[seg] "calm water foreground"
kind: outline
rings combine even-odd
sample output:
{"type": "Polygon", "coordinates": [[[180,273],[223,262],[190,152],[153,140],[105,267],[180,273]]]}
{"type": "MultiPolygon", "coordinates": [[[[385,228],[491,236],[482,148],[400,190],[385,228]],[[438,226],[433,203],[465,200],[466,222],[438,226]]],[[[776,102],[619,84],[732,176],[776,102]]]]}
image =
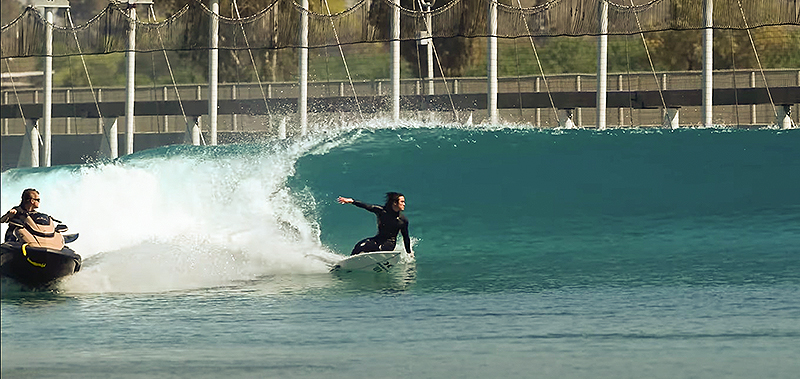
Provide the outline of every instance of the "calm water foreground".
{"type": "Polygon", "coordinates": [[[92,165],[9,171],[2,173],[2,210],[16,204],[22,188],[35,187],[43,194],[42,210],[64,221],[82,236],[71,246],[85,257],[83,270],[50,291],[28,291],[3,281],[0,325],[3,378],[222,378],[473,378],[496,377],[565,378],[795,378],[800,370],[800,138],[798,131],[755,130],[597,131],[544,131],[512,128],[473,130],[450,128],[372,126],[291,143],[262,142],[214,147],[172,146],[92,165]],[[316,256],[334,258],[348,252],[356,240],[374,233],[375,219],[363,210],[334,203],[339,194],[379,204],[386,190],[405,192],[416,258],[389,275],[333,275],[316,256]]]}

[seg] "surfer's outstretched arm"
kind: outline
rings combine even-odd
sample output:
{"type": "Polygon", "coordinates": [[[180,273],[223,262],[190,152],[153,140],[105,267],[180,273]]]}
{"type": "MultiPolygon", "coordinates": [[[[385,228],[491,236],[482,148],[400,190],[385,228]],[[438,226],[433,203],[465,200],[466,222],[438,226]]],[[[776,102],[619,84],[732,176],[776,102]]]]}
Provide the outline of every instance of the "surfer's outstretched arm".
{"type": "Polygon", "coordinates": [[[337,200],[340,204],[352,204],[360,208],[362,208],[376,214],[378,214],[383,211],[383,207],[371,204],[364,203],[360,201],[349,198],[339,196],[337,200]]]}

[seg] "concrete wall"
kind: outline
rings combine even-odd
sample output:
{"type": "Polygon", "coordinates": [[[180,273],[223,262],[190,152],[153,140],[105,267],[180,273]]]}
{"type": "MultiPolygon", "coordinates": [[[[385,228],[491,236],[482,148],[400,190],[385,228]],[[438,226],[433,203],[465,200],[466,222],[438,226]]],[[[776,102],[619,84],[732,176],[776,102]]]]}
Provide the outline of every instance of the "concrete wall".
{"type": "MultiPolygon", "coordinates": [[[[52,135],[52,165],[82,164],[97,159],[102,138],[102,134],[85,134],[81,135],[52,135]]],[[[23,140],[23,135],[5,135],[0,140],[0,147],[3,151],[0,155],[0,172],[16,167],[18,162],[23,140]]],[[[185,133],[181,133],[139,134],[134,134],[134,150],[139,151],[161,146],[183,143],[185,133]]],[[[118,143],[121,150],[124,145],[124,135],[118,135],[118,143]]]]}
{"type": "MultiPolygon", "coordinates": [[[[81,164],[97,160],[102,138],[102,134],[91,134],[69,135],[53,134],[52,139],[52,165],[81,164]]],[[[170,145],[183,144],[186,135],[183,131],[173,133],[140,133],[134,134],[134,152],[170,145]]],[[[8,170],[17,166],[23,141],[23,135],[3,135],[0,139],[0,171],[8,170]]],[[[218,144],[243,143],[249,143],[261,141],[271,138],[275,138],[274,134],[263,132],[218,132],[218,144]]],[[[124,150],[124,134],[119,134],[118,139],[119,150],[124,150]]],[[[207,133],[202,133],[206,142],[210,139],[207,133]]]]}

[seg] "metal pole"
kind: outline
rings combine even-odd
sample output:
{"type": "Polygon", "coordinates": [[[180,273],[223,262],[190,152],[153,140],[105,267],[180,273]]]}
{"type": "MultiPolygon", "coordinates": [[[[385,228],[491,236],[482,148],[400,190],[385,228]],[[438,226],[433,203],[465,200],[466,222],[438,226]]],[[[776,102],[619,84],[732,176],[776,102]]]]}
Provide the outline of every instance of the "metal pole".
{"type": "Polygon", "coordinates": [[[136,35],[136,19],[137,17],[135,4],[129,3],[129,17],[128,44],[126,54],[127,67],[126,96],[125,108],[126,122],[125,135],[126,139],[125,148],[125,155],[134,153],[134,131],[135,133],[134,120],[135,88],[135,57],[136,35]]]}
{"type": "MultiPolygon", "coordinates": [[[[238,131],[238,121],[237,114],[233,113],[231,116],[232,127],[232,131],[238,131]]],[[[236,101],[237,97],[237,88],[235,84],[231,85],[231,99],[236,101]]]]}
{"type": "Polygon", "coordinates": [[[211,13],[209,36],[210,41],[209,64],[209,89],[208,110],[210,134],[210,145],[217,145],[218,98],[218,80],[219,72],[218,68],[219,48],[219,0],[211,0],[211,13]]]}
{"type": "MultiPolygon", "coordinates": [[[[582,108],[577,107],[579,108],[575,108],[574,115],[577,117],[573,117],[577,120],[577,126],[579,127],[583,127],[582,120],[582,108]]],[[[581,80],[581,76],[577,74],[576,79],[576,91],[579,91],[578,92],[582,91],[581,80]]]]}
{"type": "Polygon", "coordinates": [[[426,45],[427,59],[427,68],[428,90],[428,95],[434,95],[434,73],[433,50],[432,29],[431,2],[427,3],[423,3],[426,8],[426,13],[425,17],[426,21],[426,26],[428,33],[428,37],[426,45]]]}
{"type": "Polygon", "coordinates": [[[298,110],[301,135],[306,135],[307,131],[307,126],[308,80],[308,50],[309,18],[308,16],[309,0],[301,0],[302,9],[300,11],[299,59],[299,85],[298,110]]]}
{"type": "MultiPolygon", "coordinates": [[[[67,134],[71,134],[72,132],[72,118],[68,117],[67,117],[65,121],[65,133],[67,134]]],[[[65,90],[65,102],[69,104],[73,103],[72,102],[72,94],[70,89],[65,90]]]]}
{"type": "Polygon", "coordinates": [[[45,167],[49,167],[51,165],[52,111],[53,70],[52,64],[53,62],[53,30],[54,8],[47,7],[45,11],[46,24],[45,31],[45,45],[46,53],[44,59],[44,87],[43,124],[42,129],[43,135],[43,141],[40,161],[36,163],[35,168],[40,163],[45,167]]]}
{"type": "MultiPolygon", "coordinates": [[[[541,119],[541,108],[536,108],[535,111],[535,123],[536,127],[540,127],[542,126],[541,119]]],[[[541,82],[540,77],[536,77],[535,80],[535,92],[541,92],[541,82]]]]}
{"type": "MultiPolygon", "coordinates": [[[[164,127],[164,133],[169,132],[169,116],[165,115],[164,117],[163,115],[164,127]]],[[[162,90],[162,98],[165,103],[168,99],[168,87],[164,86],[162,90]]]]}
{"type": "MultiPolygon", "coordinates": [[[[750,107],[750,124],[756,124],[757,120],[757,111],[756,104],[752,104],[750,107]]],[[[756,74],[755,72],[751,72],[750,77],[750,87],[755,89],[756,85],[756,74]]]]}
{"type": "MultiPolygon", "coordinates": [[[[625,108],[622,107],[618,108],[618,112],[619,126],[624,126],[624,109],[625,108]]],[[[623,91],[623,76],[619,74],[618,79],[618,89],[619,91],[623,91]]]]}
{"type": "Polygon", "coordinates": [[[391,54],[392,58],[391,67],[392,95],[392,121],[399,121],[400,115],[400,7],[399,0],[392,0],[392,22],[391,33],[392,37],[391,44],[391,54]]]}
{"type": "Polygon", "coordinates": [[[39,140],[38,119],[26,119],[25,122],[26,131],[23,139],[23,143],[18,160],[17,167],[39,167],[39,140]]]}
{"type": "Polygon", "coordinates": [[[597,60],[598,64],[597,75],[596,114],[597,122],[597,128],[600,130],[606,130],[607,82],[608,50],[608,4],[605,0],[600,0],[599,5],[599,29],[600,34],[598,38],[598,53],[597,60]]]}
{"type": "Polygon", "coordinates": [[[498,124],[497,99],[498,86],[497,71],[497,5],[496,0],[489,0],[488,9],[488,16],[487,61],[487,106],[489,121],[491,125],[498,124]]]}
{"type": "Polygon", "coordinates": [[[704,0],[704,18],[703,51],[703,83],[702,87],[703,95],[702,105],[703,113],[703,125],[706,127],[711,127],[713,122],[712,99],[713,80],[712,76],[713,66],[713,0],[704,0]]]}

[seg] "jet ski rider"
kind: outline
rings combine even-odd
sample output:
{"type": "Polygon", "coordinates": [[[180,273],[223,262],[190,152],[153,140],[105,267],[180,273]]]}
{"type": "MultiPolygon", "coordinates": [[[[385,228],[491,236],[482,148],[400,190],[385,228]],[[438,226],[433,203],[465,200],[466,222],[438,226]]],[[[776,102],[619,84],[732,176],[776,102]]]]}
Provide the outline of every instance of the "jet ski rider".
{"type": "MultiPolygon", "coordinates": [[[[39,205],[41,199],[38,190],[31,188],[23,190],[21,197],[21,201],[19,205],[14,207],[1,217],[0,218],[0,223],[12,222],[18,224],[23,224],[28,214],[35,213],[39,205]]],[[[17,239],[13,232],[18,228],[10,226],[6,232],[4,241],[7,242],[16,241],[17,239]]]]}
{"type": "Polygon", "coordinates": [[[352,204],[376,214],[378,221],[378,233],[373,237],[363,239],[356,244],[351,255],[355,255],[366,252],[383,251],[389,251],[394,250],[398,232],[402,233],[405,249],[409,256],[413,257],[408,229],[409,222],[405,215],[401,213],[405,208],[405,199],[403,194],[395,192],[386,192],[386,202],[384,206],[368,204],[350,198],[340,197],[337,199],[340,204],[352,204]]]}

